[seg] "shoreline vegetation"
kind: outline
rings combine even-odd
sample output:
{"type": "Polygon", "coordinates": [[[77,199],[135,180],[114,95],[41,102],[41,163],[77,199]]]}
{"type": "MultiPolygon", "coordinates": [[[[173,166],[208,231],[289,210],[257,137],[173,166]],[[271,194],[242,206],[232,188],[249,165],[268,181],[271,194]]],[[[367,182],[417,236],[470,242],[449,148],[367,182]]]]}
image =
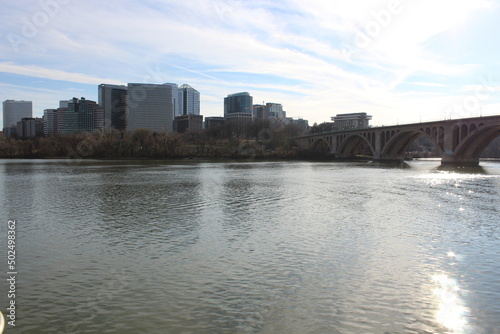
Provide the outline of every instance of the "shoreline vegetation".
{"type": "MultiPolygon", "coordinates": [[[[0,137],[0,158],[7,159],[90,159],[113,160],[182,160],[186,159],[209,160],[322,160],[333,161],[368,161],[372,158],[362,151],[356,158],[342,159],[335,158],[326,152],[319,152],[300,149],[293,138],[304,134],[299,127],[290,125],[280,128],[267,127],[265,123],[244,128],[236,128],[223,125],[193,133],[176,133],[154,132],[148,129],[139,129],[134,132],[121,132],[117,130],[104,130],[93,133],[82,132],[74,134],[58,134],[30,139],[21,139],[9,137],[0,137]]],[[[413,158],[439,158],[429,141],[421,137],[407,149],[412,151],[413,158]]],[[[500,158],[500,136],[486,150],[481,158],[496,161],[500,158]]]]}
{"type": "Polygon", "coordinates": [[[154,132],[148,129],[139,129],[132,133],[113,130],[105,130],[94,133],[58,134],[30,139],[22,139],[7,137],[0,138],[0,158],[57,159],[144,159],[211,159],[294,159],[317,155],[301,151],[292,138],[299,135],[300,131],[297,127],[289,126],[279,129],[272,129],[268,127],[249,127],[245,129],[232,129],[226,126],[220,126],[213,129],[204,130],[194,133],[176,133],[154,132]]]}

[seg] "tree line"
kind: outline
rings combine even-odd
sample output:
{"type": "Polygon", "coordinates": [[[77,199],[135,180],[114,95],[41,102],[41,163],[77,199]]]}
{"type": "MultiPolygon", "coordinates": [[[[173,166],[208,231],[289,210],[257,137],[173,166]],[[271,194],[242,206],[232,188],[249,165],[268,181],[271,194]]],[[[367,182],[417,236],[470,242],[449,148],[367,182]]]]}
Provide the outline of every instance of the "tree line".
{"type": "Polygon", "coordinates": [[[22,139],[6,137],[0,139],[0,158],[62,158],[79,159],[86,158],[109,159],[166,159],[189,158],[292,158],[298,155],[299,150],[292,137],[300,135],[300,129],[294,125],[290,125],[280,128],[274,128],[264,121],[256,121],[241,127],[231,123],[216,125],[210,128],[193,133],[175,133],[157,132],[146,129],[139,129],[133,132],[126,132],[115,130],[100,130],[94,133],[59,134],[31,139],[22,139]]]}

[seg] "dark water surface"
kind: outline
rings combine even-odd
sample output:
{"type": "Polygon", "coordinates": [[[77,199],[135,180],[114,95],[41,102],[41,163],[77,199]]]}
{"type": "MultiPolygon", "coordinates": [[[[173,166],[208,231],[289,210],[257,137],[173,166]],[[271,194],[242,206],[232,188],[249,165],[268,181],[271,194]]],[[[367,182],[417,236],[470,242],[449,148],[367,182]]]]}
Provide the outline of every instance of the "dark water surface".
{"type": "MultiPolygon", "coordinates": [[[[397,167],[372,163],[319,163],[297,162],[192,163],[87,161],[70,164],[64,161],[34,160],[0,160],[1,276],[7,278],[7,220],[16,219],[17,280],[16,285],[16,327],[7,326],[7,333],[477,333],[500,333],[500,163],[484,162],[481,169],[440,169],[438,161],[416,161],[397,167]]],[[[0,307],[4,313],[8,305],[6,280],[2,278],[0,285],[0,307]]]]}

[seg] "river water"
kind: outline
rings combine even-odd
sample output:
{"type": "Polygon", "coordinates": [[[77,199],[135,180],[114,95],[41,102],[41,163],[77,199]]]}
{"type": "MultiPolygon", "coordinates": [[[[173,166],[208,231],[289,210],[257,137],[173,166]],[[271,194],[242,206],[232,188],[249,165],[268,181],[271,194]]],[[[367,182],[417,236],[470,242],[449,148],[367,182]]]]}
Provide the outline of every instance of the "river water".
{"type": "MultiPolygon", "coordinates": [[[[8,326],[6,333],[478,333],[500,333],[500,163],[484,162],[479,169],[439,168],[439,161],[414,161],[398,166],[373,163],[281,162],[168,162],[119,161],[0,160],[1,275],[7,278],[7,220],[16,220],[16,327],[8,326]]],[[[1,311],[5,313],[8,304],[6,278],[0,284],[1,311]]]]}

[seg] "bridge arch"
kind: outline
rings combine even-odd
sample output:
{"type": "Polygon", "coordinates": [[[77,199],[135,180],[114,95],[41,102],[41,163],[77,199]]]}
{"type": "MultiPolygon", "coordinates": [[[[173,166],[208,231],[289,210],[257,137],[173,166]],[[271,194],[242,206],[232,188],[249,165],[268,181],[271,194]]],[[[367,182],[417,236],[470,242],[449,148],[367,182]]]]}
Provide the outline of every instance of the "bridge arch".
{"type": "Polygon", "coordinates": [[[372,157],[375,151],[370,141],[363,135],[356,134],[352,134],[344,138],[339,145],[337,152],[337,156],[343,158],[347,158],[356,157],[357,154],[361,152],[361,149],[365,149],[366,154],[368,150],[372,157]]]}
{"type": "Polygon", "coordinates": [[[329,143],[325,138],[321,137],[313,141],[310,147],[312,151],[316,152],[320,152],[325,153],[331,152],[331,147],[329,143]]]}
{"type": "Polygon", "coordinates": [[[454,149],[453,160],[457,161],[461,161],[475,165],[479,163],[479,158],[488,145],[500,135],[500,124],[494,125],[486,125],[481,123],[478,127],[471,131],[466,131],[467,135],[463,136],[462,139],[454,149]]]}
{"type": "Polygon", "coordinates": [[[465,124],[463,124],[461,128],[460,135],[460,140],[462,140],[466,137],[468,136],[468,126],[465,124]]]}
{"type": "Polygon", "coordinates": [[[381,159],[394,160],[404,160],[404,154],[408,146],[421,136],[425,136],[431,140],[440,154],[442,154],[444,147],[444,127],[435,128],[429,128],[417,130],[411,130],[401,131],[397,133],[386,142],[385,146],[382,147],[381,155],[381,159]]]}

